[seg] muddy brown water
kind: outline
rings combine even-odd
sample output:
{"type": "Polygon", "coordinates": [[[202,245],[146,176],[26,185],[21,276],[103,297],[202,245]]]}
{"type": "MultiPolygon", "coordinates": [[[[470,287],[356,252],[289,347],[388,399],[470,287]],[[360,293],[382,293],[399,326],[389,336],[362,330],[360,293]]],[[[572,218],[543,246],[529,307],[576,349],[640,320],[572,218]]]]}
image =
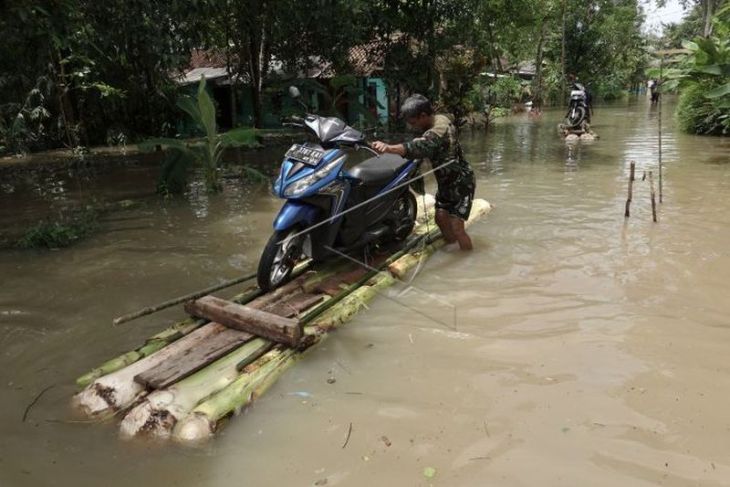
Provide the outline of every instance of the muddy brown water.
{"type": "Polygon", "coordinates": [[[464,135],[466,150],[478,176],[478,195],[494,203],[495,211],[471,230],[477,249],[470,255],[441,251],[430,260],[408,288],[402,284],[372,305],[292,368],[249,411],[229,422],[215,440],[199,449],[117,440],[115,423],[100,425],[66,422],[74,378],[108,358],[133,347],[180,316],[178,309],[115,328],[112,317],[253,270],[279,204],[264,188],[230,182],[222,195],[210,197],[196,187],[184,199],[162,202],[150,196],[153,170],[141,164],[93,175],[75,187],[70,175],[2,183],[0,219],[5,226],[17,215],[35,216],[57,198],[82,199],[89,192],[113,199],[145,198],[145,206],[106,216],[99,233],[71,248],[55,251],[0,251],[0,486],[244,485],[645,486],[730,486],[730,251],[730,140],[678,134],[668,108],[664,117],[664,202],[659,208],[659,224],[651,223],[648,182],[636,181],[631,219],[623,220],[629,160],[636,160],[639,173],[656,167],[656,113],[642,98],[597,109],[594,127],[601,140],[568,148],[555,134],[560,112],[547,112],[540,122],[517,116],[497,125],[489,135],[464,135]],[[48,385],[49,389],[23,417],[26,407],[48,385]],[[423,475],[427,466],[436,469],[432,480],[423,475]]]}

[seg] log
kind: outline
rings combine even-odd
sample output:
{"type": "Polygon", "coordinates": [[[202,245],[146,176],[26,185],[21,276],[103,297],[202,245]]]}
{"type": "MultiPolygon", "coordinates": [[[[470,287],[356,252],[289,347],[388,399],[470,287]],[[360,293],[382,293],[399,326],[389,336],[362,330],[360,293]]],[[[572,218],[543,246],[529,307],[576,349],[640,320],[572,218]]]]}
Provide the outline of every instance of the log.
{"type": "Polygon", "coordinates": [[[100,417],[127,407],[146,392],[145,387],[134,380],[137,375],[164,362],[169,359],[203,344],[217,334],[227,330],[225,326],[215,323],[209,323],[197,329],[188,335],[178,340],[150,355],[128,366],[110,374],[98,378],[83,390],[74,396],[74,405],[84,414],[89,417],[100,417]]]}
{"type": "Polygon", "coordinates": [[[198,402],[232,383],[240,374],[236,365],[243,360],[253,360],[261,356],[270,349],[270,344],[264,339],[257,338],[250,341],[232,353],[216,361],[167,389],[154,391],[128,413],[123,420],[120,427],[120,434],[124,437],[130,437],[140,434],[144,434],[162,438],[167,438],[178,420],[186,415],[198,402]]]}
{"type": "Polygon", "coordinates": [[[273,350],[263,357],[260,363],[246,370],[230,385],[199,404],[183,419],[178,421],[173,431],[174,440],[184,443],[195,443],[210,438],[215,431],[219,421],[236,410],[241,410],[248,405],[257,397],[263,394],[268,387],[295,362],[299,355],[290,350],[273,350]]]}
{"type": "Polygon", "coordinates": [[[247,306],[238,304],[211,296],[207,296],[200,299],[186,303],[185,311],[192,315],[208,319],[222,324],[226,326],[258,336],[292,347],[297,347],[302,334],[301,326],[298,320],[280,316],[247,306]]]}

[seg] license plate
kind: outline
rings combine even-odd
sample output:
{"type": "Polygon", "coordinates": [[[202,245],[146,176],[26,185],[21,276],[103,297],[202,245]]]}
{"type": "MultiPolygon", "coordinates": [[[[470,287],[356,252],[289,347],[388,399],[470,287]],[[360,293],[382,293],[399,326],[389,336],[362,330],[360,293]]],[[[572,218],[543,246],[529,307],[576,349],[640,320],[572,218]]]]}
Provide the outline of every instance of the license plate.
{"type": "Polygon", "coordinates": [[[316,165],[324,155],[326,151],[316,148],[308,147],[303,145],[295,144],[286,152],[286,158],[296,160],[312,166],[316,165]]]}

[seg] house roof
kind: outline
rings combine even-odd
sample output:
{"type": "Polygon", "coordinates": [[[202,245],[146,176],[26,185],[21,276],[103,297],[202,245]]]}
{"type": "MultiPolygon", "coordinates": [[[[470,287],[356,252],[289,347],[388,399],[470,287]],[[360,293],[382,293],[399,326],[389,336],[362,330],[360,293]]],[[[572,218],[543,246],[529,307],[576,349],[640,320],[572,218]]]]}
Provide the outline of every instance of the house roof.
{"type": "Polygon", "coordinates": [[[385,54],[383,42],[374,41],[369,43],[350,48],[348,55],[348,60],[355,74],[361,76],[369,76],[376,72],[384,70],[385,61],[385,54]]]}
{"type": "MultiPolygon", "coordinates": [[[[227,85],[231,83],[231,73],[228,72],[226,60],[222,54],[215,51],[196,50],[191,51],[191,57],[188,68],[172,77],[177,84],[186,85],[197,83],[202,76],[218,85],[227,85]]],[[[318,56],[313,56],[302,60],[302,66],[298,68],[296,73],[288,73],[286,65],[280,60],[273,58],[269,63],[269,73],[281,76],[293,75],[299,78],[329,78],[335,76],[332,63],[318,56]]],[[[242,83],[249,83],[249,77],[246,73],[242,73],[237,80],[242,83]]]]}
{"type": "Polygon", "coordinates": [[[187,85],[197,83],[203,77],[207,80],[220,80],[223,84],[228,84],[229,73],[226,67],[198,67],[186,71],[175,78],[175,82],[180,85],[187,85]],[[225,83],[223,82],[225,78],[225,83]]]}

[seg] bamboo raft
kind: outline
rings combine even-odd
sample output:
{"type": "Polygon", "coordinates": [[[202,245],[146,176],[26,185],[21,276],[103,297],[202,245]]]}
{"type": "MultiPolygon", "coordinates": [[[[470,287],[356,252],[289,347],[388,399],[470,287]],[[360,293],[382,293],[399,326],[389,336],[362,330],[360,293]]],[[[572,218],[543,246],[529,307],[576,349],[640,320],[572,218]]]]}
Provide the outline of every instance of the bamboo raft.
{"type": "Polygon", "coordinates": [[[599,138],[597,134],[593,131],[587,123],[584,128],[569,127],[562,123],[558,125],[558,133],[566,142],[582,140],[591,141],[599,138]]]}
{"type": "MultiPolygon", "coordinates": [[[[188,443],[209,439],[226,418],[241,411],[261,395],[310,348],[320,342],[332,331],[350,319],[382,290],[393,284],[444,244],[433,218],[433,197],[419,205],[419,218],[412,235],[398,252],[373,256],[369,268],[342,259],[318,270],[307,270],[304,265],[295,270],[297,277],[287,284],[266,294],[253,287],[227,301],[210,296],[186,303],[185,310],[195,316],[215,316],[215,321],[192,317],[178,323],[151,337],[140,347],[110,360],[77,379],[77,386],[84,388],[73,397],[73,406],[86,417],[101,420],[121,417],[120,434],[126,438],[146,436],[188,443]],[[250,317],[273,317],[274,324],[259,332],[262,322],[249,323],[257,334],[234,328],[237,313],[242,310],[250,317]]],[[[467,226],[487,214],[492,208],[486,200],[475,200],[467,226]]]]}

